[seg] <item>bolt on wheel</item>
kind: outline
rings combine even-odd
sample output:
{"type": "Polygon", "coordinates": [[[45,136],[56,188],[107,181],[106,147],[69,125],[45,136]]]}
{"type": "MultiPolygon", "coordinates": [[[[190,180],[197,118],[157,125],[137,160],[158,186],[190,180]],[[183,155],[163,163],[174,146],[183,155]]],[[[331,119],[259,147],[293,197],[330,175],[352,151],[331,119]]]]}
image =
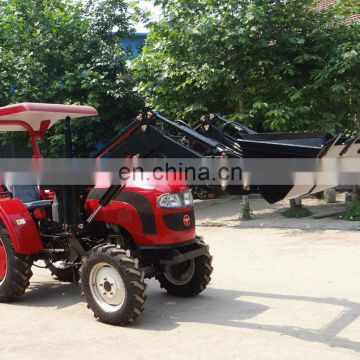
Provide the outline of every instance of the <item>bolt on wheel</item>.
{"type": "Polygon", "coordinates": [[[104,263],[100,263],[95,266],[91,269],[89,281],[91,292],[97,304],[106,311],[110,311],[110,312],[119,310],[124,303],[126,295],[126,291],[124,283],[121,276],[117,270],[112,266],[108,264],[104,263]]]}
{"type": "Polygon", "coordinates": [[[145,291],[144,275],[138,268],[137,262],[122,249],[110,244],[98,246],[92,249],[84,256],[82,265],[80,269],[80,285],[89,307],[93,312],[95,317],[106,323],[117,325],[125,325],[135,320],[140,314],[144,308],[145,298],[146,300],[145,291]]]}

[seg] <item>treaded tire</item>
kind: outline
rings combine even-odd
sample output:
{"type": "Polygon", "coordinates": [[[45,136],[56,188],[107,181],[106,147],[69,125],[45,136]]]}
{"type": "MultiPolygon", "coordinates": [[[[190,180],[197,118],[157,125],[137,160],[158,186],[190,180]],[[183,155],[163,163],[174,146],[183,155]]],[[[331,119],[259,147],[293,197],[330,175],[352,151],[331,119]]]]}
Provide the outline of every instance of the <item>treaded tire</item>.
{"type": "Polygon", "coordinates": [[[53,276],[59,281],[64,282],[77,282],[79,279],[78,269],[71,267],[62,269],[57,267],[52,263],[49,261],[45,261],[47,267],[50,271],[53,276]]]}
{"type": "MultiPolygon", "coordinates": [[[[160,282],[160,287],[166,290],[169,295],[184,297],[192,297],[197,295],[203,291],[211,280],[211,275],[213,270],[212,263],[212,257],[207,249],[207,252],[203,255],[195,258],[194,261],[195,266],[192,277],[184,284],[178,285],[170,281],[164,274],[160,274],[155,277],[160,282]]],[[[206,246],[203,242],[201,246],[206,246]]]]}
{"type": "Polygon", "coordinates": [[[145,292],[146,286],[144,282],[144,274],[138,268],[137,262],[128,255],[126,251],[117,247],[116,245],[109,244],[97,246],[87,252],[83,258],[83,262],[80,271],[80,286],[90,309],[93,311],[95,318],[99,318],[102,322],[114,325],[119,325],[123,326],[134,321],[143,311],[146,298],[145,292]],[[119,273],[125,290],[125,298],[120,308],[114,311],[107,311],[104,307],[100,306],[91,289],[90,284],[91,275],[94,268],[100,264],[104,264],[109,265],[119,273]]]}
{"type": "Polygon", "coordinates": [[[0,302],[9,302],[17,299],[25,293],[25,291],[30,284],[30,279],[32,275],[31,267],[33,263],[31,256],[16,253],[13,245],[6,228],[0,225],[0,239],[6,255],[6,273],[4,277],[0,282],[0,302]]]}

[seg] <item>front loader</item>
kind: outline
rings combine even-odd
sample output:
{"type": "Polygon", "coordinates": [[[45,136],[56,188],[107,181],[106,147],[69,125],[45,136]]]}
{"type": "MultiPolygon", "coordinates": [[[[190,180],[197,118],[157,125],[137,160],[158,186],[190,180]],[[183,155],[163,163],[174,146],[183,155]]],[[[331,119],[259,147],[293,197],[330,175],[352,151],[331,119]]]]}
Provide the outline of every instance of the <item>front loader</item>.
{"type": "MultiPolygon", "coordinates": [[[[94,183],[79,185],[70,183],[65,177],[65,185],[48,184],[22,185],[5,181],[0,192],[0,302],[15,301],[24,294],[30,283],[32,265],[38,266],[37,260],[43,260],[48,268],[61,281],[79,282],[83,294],[95,317],[108,324],[125,325],[135,320],[144,309],[146,284],[144,279],[155,277],[162,288],[172,295],[186,297],[195,296],[202,292],[210,281],[212,270],[212,258],[201,236],[196,234],[192,195],[185,183],[173,183],[170,178],[155,182],[110,185],[105,188],[96,188],[94,183]]],[[[30,167],[40,165],[41,154],[38,143],[48,129],[58,121],[65,119],[65,141],[64,158],[72,157],[73,144],[71,139],[70,118],[97,116],[97,110],[88,106],[27,103],[0,107],[0,131],[27,131],[33,148],[33,158],[30,162],[30,167]]],[[[104,156],[119,143],[119,137],[105,147],[96,157],[104,156]]],[[[8,177],[3,172],[3,179],[8,177]]]]}
{"type": "MultiPolygon", "coordinates": [[[[318,160],[328,158],[338,159],[359,157],[360,145],[359,137],[349,139],[339,135],[334,137],[329,134],[317,133],[258,133],[240,124],[228,121],[218,113],[205,116],[191,127],[183,121],[172,121],[158,112],[153,111],[132,122],[127,129],[118,135],[119,145],[114,154],[120,157],[130,156],[135,153],[140,157],[193,158],[217,158],[240,159],[239,163],[246,164],[246,160],[257,159],[291,159],[300,161],[304,159],[312,160],[315,165],[318,160]]],[[[217,186],[229,193],[242,195],[252,193],[258,193],[271,204],[284,199],[292,199],[303,195],[316,193],[332,187],[326,184],[318,184],[314,178],[313,183],[303,184],[250,184],[246,186],[242,184],[232,184],[228,186],[219,183],[217,186]]],[[[291,169],[284,171],[291,175],[291,169]]]]}
{"type": "MultiPolygon", "coordinates": [[[[202,292],[209,283],[212,270],[212,259],[208,247],[196,233],[192,195],[185,181],[173,180],[169,173],[160,180],[115,184],[99,189],[90,181],[86,185],[57,184],[23,185],[3,183],[0,195],[0,301],[14,301],[25,293],[32,275],[31,268],[36,261],[43,260],[48,268],[62,281],[78,281],[89,307],[97,318],[106,323],[124,325],[135,320],[144,309],[146,284],[144,279],[154,277],[169,294],[180,296],[195,296],[202,292]]],[[[126,159],[151,158],[159,161],[164,158],[177,159],[230,159],[240,163],[255,157],[321,158],[327,156],[357,156],[360,147],[357,138],[349,141],[340,137],[332,138],[328,135],[258,134],[244,127],[224,121],[225,126],[221,130],[212,123],[201,124],[193,128],[182,122],[173,122],[157,112],[147,112],[138,117],[93,156],[96,159],[105,158],[126,159]]],[[[72,157],[70,118],[98,115],[93,107],[65,105],[24,103],[0,108],[0,131],[27,131],[33,148],[33,159],[42,158],[38,142],[55,122],[65,119],[65,157],[72,157]]],[[[270,202],[317,191],[320,187],[315,182],[307,189],[300,189],[295,185],[251,185],[235,184],[228,186],[219,183],[215,185],[233,194],[259,193],[270,202]]]]}

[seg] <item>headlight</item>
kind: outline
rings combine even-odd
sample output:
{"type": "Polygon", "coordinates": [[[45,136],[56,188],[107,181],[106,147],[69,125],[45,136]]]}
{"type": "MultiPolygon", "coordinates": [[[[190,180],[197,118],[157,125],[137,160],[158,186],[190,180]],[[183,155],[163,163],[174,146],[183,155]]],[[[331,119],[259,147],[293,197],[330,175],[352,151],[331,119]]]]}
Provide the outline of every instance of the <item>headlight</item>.
{"type": "Polygon", "coordinates": [[[184,204],[186,207],[193,206],[193,198],[191,190],[184,192],[183,195],[184,204]]]}
{"type": "Polygon", "coordinates": [[[178,208],[182,207],[182,203],[179,194],[175,193],[173,194],[164,194],[158,197],[157,202],[158,207],[165,208],[178,208]]]}
{"type": "Polygon", "coordinates": [[[180,193],[173,193],[163,194],[158,197],[157,202],[157,206],[161,208],[175,208],[188,207],[193,206],[193,199],[192,195],[191,190],[180,193]]]}

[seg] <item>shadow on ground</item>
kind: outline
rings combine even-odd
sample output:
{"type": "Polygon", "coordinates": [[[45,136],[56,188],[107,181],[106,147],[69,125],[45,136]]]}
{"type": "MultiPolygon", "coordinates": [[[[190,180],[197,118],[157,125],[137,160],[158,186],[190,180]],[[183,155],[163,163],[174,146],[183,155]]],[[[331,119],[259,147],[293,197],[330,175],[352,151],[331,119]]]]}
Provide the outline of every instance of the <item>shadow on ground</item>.
{"type": "MultiPolygon", "coordinates": [[[[223,289],[209,288],[200,296],[193,298],[179,298],[167,295],[158,288],[154,281],[150,281],[147,304],[144,312],[135,324],[131,325],[128,329],[140,329],[156,331],[166,331],[174,329],[184,322],[191,322],[232,327],[243,329],[257,329],[286,335],[306,341],[326,344],[331,347],[343,348],[360,352],[360,343],[337,335],[360,316],[360,303],[350,301],[345,299],[301,296],[237,291],[223,289]],[[262,304],[241,300],[245,296],[271,299],[288,300],[342,306],[344,310],[334,319],[328,319],[328,323],[320,329],[311,329],[288,325],[275,325],[252,323],[251,319],[266,311],[268,307],[262,304]]],[[[18,304],[24,306],[66,308],[83,301],[80,295],[80,289],[75,285],[49,282],[43,283],[34,282],[26,294],[18,304]]]]}
{"type": "Polygon", "coordinates": [[[62,309],[74,305],[83,301],[80,288],[70,283],[42,282],[32,282],[26,293],[20,300],[19,303],[24,306],[41,307],[52,307],[62,309]]]}
{"type": "Polygon", "coordinates": [[[169,296],[162,296],[158,294],[152,294],[148,310],[141,320],[141,327],[156,330],[168,330],[176,327],[180,322],[194,322],[246,329],[257,329],[291,336],[306,341],[323,343],[333,347],[345,348],[360,352],[360,343],[337,335],[360,316],[360,303],[349,301],[345,299],[313,297],[237,291],[209,288],[204,294],[196,298],[186,299],[181,299],[169,296]],[[250,320],[269,308],[261,304],[241,300],[241,296],[246,296],[273,299],[311,302],[315,303],[342,306],[344,310],[334,319],[329,319],[328,324],[319,329],[310,329],[288,325],[273,325],[253,323],[250,320]]]}

